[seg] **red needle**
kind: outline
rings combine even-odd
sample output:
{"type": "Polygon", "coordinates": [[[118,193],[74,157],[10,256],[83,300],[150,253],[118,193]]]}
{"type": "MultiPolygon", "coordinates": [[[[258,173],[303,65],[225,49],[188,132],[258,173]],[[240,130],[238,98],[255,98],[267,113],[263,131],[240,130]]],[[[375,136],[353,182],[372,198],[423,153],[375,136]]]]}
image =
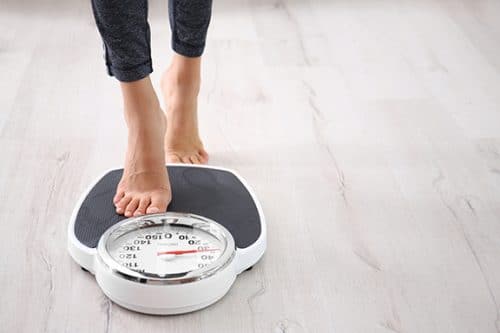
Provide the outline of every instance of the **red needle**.
{"type": "Polygon", "coordinates": [[[196,249],[192,249],[194,250],[174,250],[170,251],[158,252],[157,255],[169,254],[173,255],[192,254],[190,253],[206,252],[217,251],[220,249],[202,249],[200,250],[196,249]]]}

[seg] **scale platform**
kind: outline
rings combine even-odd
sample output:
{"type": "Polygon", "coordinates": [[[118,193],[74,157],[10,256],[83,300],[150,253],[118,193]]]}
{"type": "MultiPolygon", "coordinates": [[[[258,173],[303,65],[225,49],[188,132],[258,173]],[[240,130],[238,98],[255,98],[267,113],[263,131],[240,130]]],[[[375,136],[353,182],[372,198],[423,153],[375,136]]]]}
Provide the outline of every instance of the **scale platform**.
{"type": "MultiPolygon", "coordinates": [[[[196,214],[213,220],[224,226],[234,238],[238,260],[236,270],[237,274],[252,267],[262,256],[266,247],[266,232],[265,221],[261,206],[252,190],[245,180],[232,170],[216,167],[200,165],[168,164],[167,168],[172,189],[172,200],[167,210],[173,212],[196,214]]],[[[83,193],[74,210],[68,228],[68,245],[69,251],[74,260],[84,269],[94,274],[94,259],[98,243],[102,235],[111,227],[127,217],[116,214],[112,200],[124,169],[115,169],[107,172],[93,183],[85,193],[83,193]]]]}

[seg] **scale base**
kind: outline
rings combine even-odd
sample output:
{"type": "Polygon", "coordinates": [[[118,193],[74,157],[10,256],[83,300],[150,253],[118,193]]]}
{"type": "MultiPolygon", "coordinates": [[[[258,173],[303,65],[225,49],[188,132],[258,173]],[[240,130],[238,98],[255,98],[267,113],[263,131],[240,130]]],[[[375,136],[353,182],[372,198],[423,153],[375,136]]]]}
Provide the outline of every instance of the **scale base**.
{"type": "Polygon", "coordinates": [[[167,310],[163,309],[159,309],[148,307],[139,306],[134,304],[125,303],[118,300],[114,299],[108,295],[105,295],[109,298],[116,304],[123,308],[144,314],[157,315],[174,315],[183,314],[200,310],[213,304],[222,299],[224,295],[217,297],[212,300],[202,303],[190,306],[176,308],[167,310]]]}
{"type": "MultiPolygon", "coordinates": [[[[115,169],[108,171],[96,180],[80,198],[75,207],[68,226],[68,249],[70,254],[83,270],[96,276],[97,281],[107,296],[113,301],[123,307],[138,312],[158,315],[167,314],[177,314],[189,312],[204,308],[216,302],[223,297],[238,274],[251,269],[263,255],[266,248],[266,224],[261,206],[255,194],[246,181],[235,172],[224,168],[200,165],[168,164],[166,169],[169,175],[172,191],[173,199],[168,208],[169,212],[190,213],[206,217],[220,223],[231,233],[236,245],[236,253],[231,269],[231,280],[226,289],[220,290],[216,293],[200,298],[203,290],[212,291],[212,287],[200,290],[190,290],[182,294],[176,293],[180,286],[170,291],[160,287],[146,297],[141,287],[134,284],[128,285],[117,292],[116,281],[105,284],[99,283],[97,252],[96,247],[101,237],[107,229],[126,218],[116,214],[112,200],[124,169],[115,169]],[[137,287],[142,290],[131,296],[129,290],[137,287]]],[[[184,285],[191,288],[191,283],[184,285]]]]}

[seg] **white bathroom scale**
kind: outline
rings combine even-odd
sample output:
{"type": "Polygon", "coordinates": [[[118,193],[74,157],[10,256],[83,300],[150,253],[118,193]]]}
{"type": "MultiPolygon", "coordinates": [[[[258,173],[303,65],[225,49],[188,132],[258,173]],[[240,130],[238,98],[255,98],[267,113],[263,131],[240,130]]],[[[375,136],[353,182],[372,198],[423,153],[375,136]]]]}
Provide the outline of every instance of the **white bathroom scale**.
{"type": "Polygon", "coordinates": [[[111,170],[95,181],[81,197],[74,210],[68,228],[68,250],[73,259],[85,270],[93,274],[99,286],[112,301],[128,309],[149,314],[177,314],[198,310],[214,303],[226,294],[239,274],[251,268],[262,256],[266,248],[266,226],[261,206],[248,183],[235,172],[224,168],[195,165],[173,164],[167,165],[172,191],[172,199],[167,213],[128,218],[117,214],[112,200],[124,169],[111,170]]]}

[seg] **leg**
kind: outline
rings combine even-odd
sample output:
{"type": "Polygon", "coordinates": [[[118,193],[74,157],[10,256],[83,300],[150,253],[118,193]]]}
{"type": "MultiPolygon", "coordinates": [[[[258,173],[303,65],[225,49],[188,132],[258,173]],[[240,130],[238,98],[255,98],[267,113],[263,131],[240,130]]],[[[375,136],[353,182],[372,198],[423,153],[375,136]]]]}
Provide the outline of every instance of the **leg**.
{"type": "Polygon", "coordinates": [[[149,28],[147,21],[147,0],[93,0],[93,8],[98,28],[105,45],[106,61],[109,74],[115,76],[120,82],[123,99],[125,118],[128,128],[128,144],[123,175],[118,186],[114,200],[117,213],[127,216],[155,213],[165,211],[167,206],[171,199],[171,194],[168,176],[165,167],[165,156],[163,148],[163,140],[165,133],[165,119],[149,77],[152,70],[151,66],[149,28]]]}
{"type": "Polygon", "coordinates": [[[200,87],[200,78],[201,58],[205,45],[205,41],[211,15],[212,0],[169,0],[169,14],[172,33],[172,47],[175,52],[172,62],[162,78],[162,89],[167,109],[167,130],[165,138],[165,150],[167,162],[178,162],[199,164],[208,162],[208,156],[199,137],[197,117],[197,99],[200,87]]]}
{"type": "Polygon", "coordinates": [[[127,216],[164,212],[171,199],[171,191],[167,172],[165,166],[165,154],[163,148],[163,140],[165,133],[165,119],[149,77],[133,82],[122,82],[121,86],[125,109],[125,117],[128,128],[128,145],[125,162],[124,174],[118,186],[114,201],[117,213],[127,216]]]}

